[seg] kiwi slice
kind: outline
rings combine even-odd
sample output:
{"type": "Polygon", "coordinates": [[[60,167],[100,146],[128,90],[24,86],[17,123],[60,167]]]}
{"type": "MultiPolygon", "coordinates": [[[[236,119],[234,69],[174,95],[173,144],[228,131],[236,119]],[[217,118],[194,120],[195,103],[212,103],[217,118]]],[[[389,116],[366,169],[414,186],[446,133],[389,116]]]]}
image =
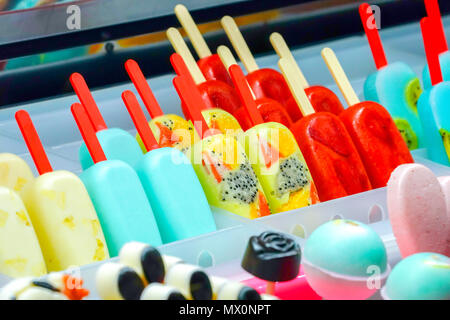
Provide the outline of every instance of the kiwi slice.
{"type": "Polygon", "coordinates": [[[408,121],[404,119],[394,119],[394,121],[403,138],[407,145],[410,151],[418,148],[418,139],[414,131],[408,121]]]}
{"type": "Polygon", "coordinates": [[[444,129],[440,129],[439,131],[443,140],[443,143],[448,157],[450,162],[450,133],[449,131],[444,129]]]}
{"type": "Polygon", "coordinates": [[[405,96],[408,106],[414,111],[416,115],[418,115],[417,108],[417,104],[420,97],[423,91],[418,78],[414,78],[407,84],[405,92],[405,96]]]}

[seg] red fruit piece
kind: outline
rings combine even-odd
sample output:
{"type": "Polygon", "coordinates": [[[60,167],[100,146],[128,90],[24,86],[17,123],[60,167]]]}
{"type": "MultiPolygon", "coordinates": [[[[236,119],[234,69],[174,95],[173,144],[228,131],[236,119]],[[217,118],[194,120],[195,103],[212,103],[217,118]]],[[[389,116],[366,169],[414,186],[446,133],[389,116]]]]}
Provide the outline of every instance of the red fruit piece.
{"type": "Polygon", "coordinates": [[[160,134],[158,143],[161,148],[164,147],[171,147],[177,142],[179,142],[179,137],[176,136],[169,128],[158,122],[155,123],[159,130],[160,134]]]}
{"type": "Polygon", "coordinates": [[[271,214],[271,212],[266,199],[265,195],[260,191],[258,191],[258,199],[259,203],[260,215],[261,217],[266,216],[271,214]]]}
{"type": "Polygon", "coordinates": [[[258,137],[260,144],[261,151],[263,155],[266,168],[270,168],[272,165],[278,161],[280,157],[283,157],[283,155],[267,141],[264,139],[260,137],[258,137]]]}

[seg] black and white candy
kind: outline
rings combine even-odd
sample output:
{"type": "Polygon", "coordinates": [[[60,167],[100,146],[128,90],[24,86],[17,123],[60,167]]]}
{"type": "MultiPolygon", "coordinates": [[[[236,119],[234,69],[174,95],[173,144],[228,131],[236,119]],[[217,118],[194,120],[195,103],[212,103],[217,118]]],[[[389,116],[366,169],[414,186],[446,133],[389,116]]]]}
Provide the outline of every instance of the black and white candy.
{"type": "Polygon", "coordinates": [[[216,300],[261,300],[261,296],[256,290],[241,283],[240,282],[230,281],[224,278],[216,277],[210,277],[213,289],[214,296],[216,300]]]}
{"type": "Polygon", "coordinates": [[[104,263],[98,270],[96,276],[96,286],[100,297],[104,300],[139,300],[143,291],[144,291],[145,285],[142,279],[134,269],[121,263],[104,263]]]}
{"type": "Polygon", "coordinates": [[[67,300],[67,297],[61,293],[59,289],[50,281],[46,279],[40,279],[28,277],[26,278],[22,278],[10,281],[7,285],[0,289],[0,300],[67,300]]]}
{"type": "Polygon", "coordinates": [[[148,285],[142,293],[141,300],[186,300],[185,296],[176,288],[172,286],[163,284],[155,282],[148,285]]]}

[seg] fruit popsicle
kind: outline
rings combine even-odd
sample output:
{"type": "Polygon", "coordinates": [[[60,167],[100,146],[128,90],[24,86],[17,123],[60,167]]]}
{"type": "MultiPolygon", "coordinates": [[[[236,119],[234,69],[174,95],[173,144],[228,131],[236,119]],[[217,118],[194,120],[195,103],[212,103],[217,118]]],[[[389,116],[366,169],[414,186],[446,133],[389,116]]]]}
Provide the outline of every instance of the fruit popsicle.
{"type": "Polygon", "coordinates": [[[132,241],[140,241],[157,246],[162,244],[161,238],[153,212],[137,174],[131,166],[121,160],[107,160],[90,121],[81,104],[75,103],[70,107],[81,133],[95,164],[83,172],[80,177],[89,193],[89,195],[96,210],[106,239],[111,257],[117,256],[122,246],[126,243],[132,241]]]}
{"type": "MultiPolygon", "coordinates": [[[[243,133],[242,129],[238,121],[233,115],[226,111],[222,109],[216,107],[212,108],[207,107],[206,104],[202,104],[201,109],[201,113],[207,124],[209,128],[217,130],[225,134],[233,136],[238,136],[243,133]]],[[[180,54],[176,53],[171,55],[170,61],[174,69],[179,76],[184,76],[188,82],[189,81],[195,85],[195,83],[187,66],[186,62],[180,54]]],[[[188,115],[186,115],[186,119],[190,119],[188,115]]],[[[182,107],[184,104],[182,101],[182,107]]]]}
{"type": "MultiPolygon", "coordinates": [[[[333,91],[323,86],[316,85],[310,86],[281,34],[275,32],[270,35],[270,41],[276,52],[280,58],[284,58],[293,62],[292,64],[300,85],[304,90],[310,101],[315,111],[318,112],[326,111],[338,115],[345,109],[339,99],[333,91]]],[[[302,113],[296,104],[291,102],[288,106],[293,107],[289,111],[293,120],[297,121],[303,117],[302,113]]]]}
{"type": "Polygon", "coordinates": [[[244,144],[246,153],[259,180],[265,193],[272,213],[287,211],[311,205],[318,202],[317,191],[305,160],[291,131],[281,124],[274,122],[264,123],[262,116],[258,111],[256,102],[253,98],[244,74],[238,65],[234,64],[229,69],[232,80],[240,95],[242,104],[244,105],[253,124],[252,128],[246,131],[244,135],[244,144]]]}
{"type": "Polygon", "coordinates": [[[218,55],[212,53],[200,31],[186,7],[181,4],[177,4],[174,9],[175,14],[178,20],[187,34],[199,59],[197,64],[205,78],[208,80],[218,80],[228,84],[228,85],[233,86],[232,82],[227,71],[218,55]]]}
{"type": "Polygon", "coordinates": [[[260,69],[255,60],[238,27],[233,18],[229,16],[226,16],[221,19],[221,23],[234,49],[235,50],[248,73],[246,77],[249,84],[257,98],[271,98],[281,103],[286,110],[293,121],[295,121],[295,114],[291,114],[289,110],[298,109],[293,98],[288,86],[280,73],[273,69],[267,68],[260,69]]]}
{"type": "MultiPolygon", "coordinates": [[[[183,152],[185,152],[194,142],[197,137],[192,125],[192,124],[176,114],[164,114],[142,72],[137,62],[131,59],[125,62],[125,67],[127,72],[138,92],[151,118],[148,124],[157,142],[159,147],[173,147],[183,152]]],[[[136,138],[143,152],[146,153],[148,149],[145,146],[138,132],[136,138]]]]}
{"type": "Polygon", "coordinates": [[[242,147],[234,137],[217,133],[217,130],[210,130],[198,107],[204,103],[197,88],[184,76],[177,76],[174,80],[175,87],[179,95],[189,112],[189,118],[194,122],[194,127],[203,139],[195,144],[190,151],[191,162],[205,193],[210,205],[233,213],[251,219],[269,215],[270,211],[265,194],[242,147]]]}
{"type": "Polygon", "coordinates": [[[417,110],[417,103],[419,98],[422,93],[420,82],[414,72],[409,66],[402,62],[397,62],[388,64],[379,33],[375,26],[368,25],[370,20],[374,21],[371,5],[364,3],[359,6],[360,17],[371,49],[377,70],[376,72],[368,76],[364,85],[364,91],[365,99],[379,103],[385,107],[391,115],[397,127],[402,135],[410,150],[413,150],[424,146],[424,136],[417,110]]]}
{"type": "MultiPolygon", "coordinates": [[[[205,102],[207,108],[217,108],[222,109],[232,114],[240,107],[239,100],[233,87],[224,82],[217,80],[206,80],[196,62],[179,31],[175,28],[172,27],[167,30],[166,34],[176,53],[180,54],[185,62],[201,94],[202,98],[205,102]]],[[[186,115],[185,109],[182,104],[183,112],[186,115]]]]}
{"type": "Polygon", "coordinates": [[[326,201],[370,190],[371,184],[359,154],[345,126],[337,116],[329,112],[316,112],[301,85],[295,71],[295,61],[281,57],[278,64],[304,116],[292,126],[291,130],[297,141],[304,155],[312,176],[316,184],[320,201],[326,201]]]}
{"type": "Polygon", "coordinates": [[[421,26],[425,49],[431,76],[432,86],[426,90],[419,99],[418,110],[423,128],[426,133],[424,142],[427,148],[428,156],[434,161],[445,165],[450,166],[450,113],[447,106],[450,98],[450,81],[443,81],[443,73],[442,75],[439,54],[439,47],[435,39],[435,32],[433,26],[433,21],[429,17],[421,19],[421,26]]]}
{"type": "Polygon", "coordinates": [[[16,112],[15,116],[21,132],[38,170],[40,176],[35,179],[25,197],[24,201],[39,241],[45,260],[48,272],[64,270],[72,266],[80,266],[109,258],[108,251],[105,240],[97,215],[84,185],[76,175],[68,171],[53,171],[30,117],[26,111],[22,110],[16,112]]]}
{"type": "Polygon", "coordinates": [[[216,227],[214,219],[201,185],[189,160],[181,151],[169,147],[159,148],[153,135],[147,124],[145,116],[134,94],[130,91],[125,91],[121,96],[148,151],[135,168],[154,213],[163,243],[180,240],[215,231],[216,227]]]}
{"type": "Polygon", "coordinates": [[[46,274],[46,267],[44,259],[37,236],[24,204],[19,195],[14,191],[3,186],[0,187],[0,273],[13,278],[19,277],[40,276],[46,274]]]}
{"type": "Polygon", "coordinates": [[[33,173],[27,163],[23,159],[16,155],[9,153],[0,153],[0,186],[3,186],[15,191],[23,198],[30,186],[34,179],[33,173]]]}
{"type": "Polygon", "coordinates": [[[344,124],[353,141],[363,162],[373,188],[384,187],[389,179],[391,172],[398,166],[405,163],[412,163],[413,159],[406,144],[396,126],[393,120],[385,108],[378,103],[370,101],[360,102],[334,52],[329,48],[322,49],[322,56],[345,99],[349,107],[341,113],[339,117],[344,124]]]}
{"type": "MultiPolygon", "coordinates": [[[[280,123],[289,128],[292,124],[292,121],[289,115],[282,105],[278,102],[274,100],[269,98],[265,98],[255,99],[253,91],[249,88],[251,92],[253,98],[257,104],[257,108],[259,112],[263,118],[264,122],[276,122],[280,123]]],[[[230,50],[225,46],[219,46],[217,52],[223,63],[228,69],[232,65],[237,64],[236,60],[230,50]]],[[[248,114],[244,105],[234,113],[235,117],[239,120],[243,129],[247,130],[252,127],[252,121],[248,118],[248,114]]],[[[239,90],[238,87],[234,89],[239,90]]]]}
{"type": "MultiPolygon", "coordinates": [[[[435,42],[437,53],[439,57],[440,65],[444,81],[450,81],[450,53],[447,42],[442,21],[438,0],[424,0],[425,5],[428,16],[431,20],[430,24],[432,24],[433,36],[433,41],[435,42]]],[[[423,77],[424,89],[428,89],[432,87],[432,81],[430,73],[430,69],[428,65],[425,65],[423,72],[423,77]]]]}
{"type": "MultiPolygon", "coordinates": [[[[142,150],[134,137],[126,131],[119,128],[108,128],[89,89],[82,75],[78,73],[73,73],[70,77],[71,84],[87,113],[91,122],[93,125],[98,139],[106,156],[110,160],[121,160],[133,167],[143,156],[142,150]]],[[[79,155],[81,165],[84,171],[94,164],[94,163],[88,150],[87,146],[83,143],[80,148],[79,155]]]]}

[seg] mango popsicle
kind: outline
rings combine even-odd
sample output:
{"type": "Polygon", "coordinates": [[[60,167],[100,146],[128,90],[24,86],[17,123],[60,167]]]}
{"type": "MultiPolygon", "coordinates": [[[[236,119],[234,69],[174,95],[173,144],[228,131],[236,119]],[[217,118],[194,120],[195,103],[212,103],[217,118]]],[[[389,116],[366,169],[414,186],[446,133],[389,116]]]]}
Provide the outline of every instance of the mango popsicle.
{"type": "MultiPolygon", "coordinates": [[[[217,80],[206,80],[187,46],[178,30],[174,28],[169,28],[166,33],[167,37],[174,48],[176,53],[180,54],[185,62],[198,88],[207,108],[217,108],[225,110],[231,114],[240,107],[239,100],[233,87],[224,82],[217,80]]],[[[182,104],[183,112],[186,115],[183,105],[182,104]]]]}
{"type": "Polygon", "coordinates": [[[275,122],[264,123],[263,119],[258,111],[256,103],[252,95],[244,74],[238,65],[234,64],[229,69],[230,74],[236,88],[240,95],[242,104],[244,105],[253,124],[252,128],[246,131],[244,135],[244,144],[246,153],[267,197],[272,213],[287,211],[311,205],[318,202],[317,192],[308,167],[293,135],[287,127],[275,122]]]}
{"type": "MultiPolygon", "coordinates": [[[[257,105],[257,108],[262,117],[265,122],[277,122],[282,124],[287,127],[290,127],[292,124],[292,120],[287,112],[280,103],[272,99],[268,98],[264,98],[256,99],[253,93],[250,89],[252,95],[257,105]]],[[[217,52],[222,61],[224,65],[228,68],[232,65],[237,63],[233,55],[229,49],[225,46],[219,46],[217,52]]],[[[247,130],[253,126],[251,119],[249,119],[247,111],[244,105],[234,113],[235,117],[239,120],[243,129],[247,130]]],[[[234,89],[239,90],[238,87],[234,89]]]]}
{"type": "MultiPolygon", "coordinates": [[[[302,72],[290,50],[281,34],[275,32],[270,35],[270,41],[276,52],[280,58],[284,58],[291,61],[297,75],[299,84],[304,90],[313,107],[316,112],[330,112],[338,116],[344,109],[342,104],[334,92],[323,86],[316,85],[310,86],[302,72]]],[[[290,107],[289,112],[294,121],[301,119],[303,115],[298,107],[295,103],[290,103],[289,106],[290,107]]]]}
{"type": "Polygon", "coordinates": [[[3,186],[15,191],[22,197],[25,195],[30,186],[34,179],[33,173],[27,163],[23,159],[16,155],[9,153],[0,153],[0,186],[3,186]]]}
{"type": "MultiPolygon", "coordinates": [[[[84,79],[81,74],[75,73],[70,76],[70,82],[87,113],[91,122],[93,125],[98,139],[106,155],[109,160],[119,160],[123,161],[133,167],[142,157],[143,153],[138,143],[131,134],[119,128],[108,128],[88,87],[84,79]]],[[[81,165],[84,171],[94,164],[94,163],[84,142],[79,149],[79,156],[81,165]]]]}
{"type": "Polygon", "coordinates": [[[427,148],[428,155],[432,160],[448,166],[450,165],[450,139],[449,135],[450,131],[449,111],[447,106],[450,98],[450,82],[443,80],[439,56],[439,47],[435,39],[435,33],[432,18],[424,18],[420,21],[425,49],[431,76],[432,86],[423,93],[419,100],[418,106],[418,110],[423,128],[426,133],[424,142],[427,148]]]}
{"type": "Polygon", "coordinates": [[[215,231],[216,227],[214,219],[201,185],[189,160],[181,151],[169,147],[159,148],[153,135],[146,122],[145,116],[134,94],[130,91],[125,91],[121,96],[148,151],[135,168],[153,210],[163,243],[180,240],[215,231]]]}
{"type": "Polygon", "coordinates": [[[222,63],[218,55],[212,53],[201,33],[189,12],[185,6],[181,4],[177,4],[174,9],[175,14],[178,20],[187,34],[199,58],[197,64],[205,78],[208,80],[218,80],[228,84],[228,85],[233,86],[232,82],[225,67],[222,63]]]}
{"type": "Polygon", "coordinates": [[[281,70],[304,116],[291,127],[291,129],[304,155],[312,176],[316,184],[320,201],[326,201],[370,190],[371,186],[370,181],[358,152],[345,126],[337,116],[329,112],[316,112],[299,82],[295,66],[293,61],[282,57],[278,63],[281,70]]]}
{"type": "Polygon", "coordinates": [[[363,162],[373,188],[384,187],[389,179],[391,172],[398,166],[405,163],[412,163],[413,159],[406,144],[396,126],[393,120],[385,108],[378,103],[370,101],[360,102],[334,52],[329,48],[322,49],[322,56],[326,63],[331,73],[349,106],[339,117],[344,124],[353,141],[363,162]]]}
{"type": "Polygon", "coordinates": [[[30,117],[26,111],[20,110],[14,115],[40,175],[33,182],[24,199],[25,204],[34,227],[44,256],[48,272],[64,270],[72,266],[80,266],[109,258],[104,236],[96,213],[85,187],[79,178],[74,174],[68,171],[53,171],[30,117]]]}
{"type": "MultiPolygon", "coordinates": [[[[176,114],[164,114],[160,107],[137,62],[130,59],[125,63],[125,67],[128,74],[139,94],[151,118],[148,124],[155,138],[158,143],[159,147],[173,147],[183,152],[185,152],[194,142],[196,134],[191,123],[176,114]]],[[[143,152],[146,153],[148,149],[145,146],[138,132],[136,138],[143,152]]]]}
{"type": "Polygon", "coordinates": [[[191,149],[189,153],[193,167],[202,186],[210,205],[251,219],[269,215],[270,211],[264,192],[243,149],[234,137],[222,134],[213,134],[218,132],[209,128],[198,107],[203,104],[199,91],[191,81],[183,76],[177,76],[174,80],[175,87],[181,99],[186,106],[189,113],[189,118],[194,122],[194,127],[203,139],[195,144],[191,149]]]}
{"type": "Polygon", "coordinates": [[[0,186],[0,273],[13,278],[19,277],[40,276],[46,274],[46,266],[39,242],[25,206],[19,195],[14,191],[3,186],[0,186]]]}
{"type": "Polygon", "coordinates": [[[150,205],[138,176],[133,168],[123,161],[117,160],[107,160],[87,115],[80,103],[74,103],[71,108],[72,113],[95,164],[83,172],[80,177],[87,189],[97,212],[107,243],[111,256],[117,256],[122,246],[129,241],[141,241],[157,246],[162,244],[161,237],[150,205]]]}
{"type": "Polygon", "coordinates": [[[369,75],[364,84],[364,91],[365,99],[379,103],[385,107],[389,112],[402,135],[410,150],[414,150],[423,146],[424,135],[417,111],[417,103],[419,98],[422,93],[420,82],[414,72],[409,66],[402,62],[397,62],[388,64],[381,40],[377,29],[369,25],[369,21],[373,18],[372,10],[369,4],[365,3],[360,5],[359,10],[361,19],[373,56],[377,69],[375,73],[369,75]]]}

